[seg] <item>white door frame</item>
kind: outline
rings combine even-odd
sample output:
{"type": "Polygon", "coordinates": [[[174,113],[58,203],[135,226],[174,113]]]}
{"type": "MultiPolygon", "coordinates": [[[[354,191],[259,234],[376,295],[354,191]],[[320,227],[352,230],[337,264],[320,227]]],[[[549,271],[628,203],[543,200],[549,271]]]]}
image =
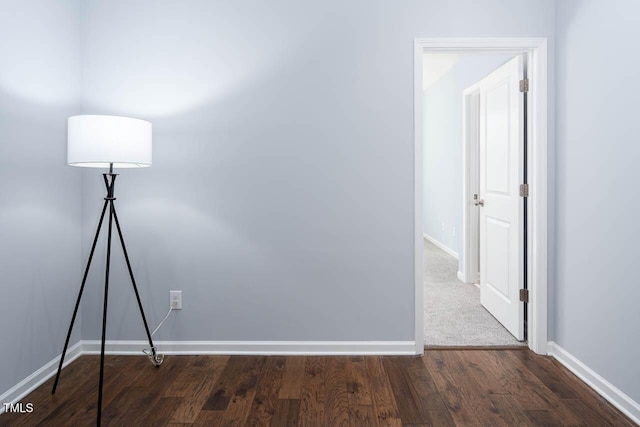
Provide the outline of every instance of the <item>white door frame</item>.
{"type": "Polygon", "coordinates": [[[415,317],[415,354],[422,354],[424,350],[423,242],[422,219],[423,196],[422,192],[423,166],[423,127],[422,84],[423,53],[473,53],[528,54],[528,77],[530,84],[528,109],[529,131],[528,158],[528,181],[529,185],[528,212],[528,285],[530,294],[528,310],[528,347],[538,354],[547,354],[547,148],[549,136],[547,130],[547,38],[419,38],[414,40],[414,211],[415,317]]]}
{"type": "Polygon", "coordinates": [[[480,84],[477,82],[463,91],[463,121],[462,174],[463,192],[462,205],[463,209],[461,234],[462,240],[462,260],[458,274],[458,278],[465,283],[476,283],[479,279],[479,250],[478,246],[479,232],[479,212],[477,208],[472,209],[469,204],[472,199],[472,194],[480,194],[479,185],[479,143],[480,125],[479,121],[480,113],[480,100],[479,96],[480,84]]]}

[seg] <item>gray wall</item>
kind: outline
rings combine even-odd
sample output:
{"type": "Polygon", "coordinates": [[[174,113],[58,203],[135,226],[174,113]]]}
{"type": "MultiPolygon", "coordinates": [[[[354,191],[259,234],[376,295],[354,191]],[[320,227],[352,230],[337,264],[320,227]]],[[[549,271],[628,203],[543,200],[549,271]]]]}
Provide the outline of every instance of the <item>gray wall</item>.
{"type": "MultiPolygon", "coordinates": [[[[79,5],[77,1],[3,1],[0,16],[0,288],[3,298],[0,316],[0,395],[60,354],[79,284],[81,223],[80,203],[81,183],[79,170],[66,166],[66,117],[79,109],[80,54],[79,43],[79,5]]],[[[72,338],[72,344],[79,340],[79,332],[72,338]]]]}
{"type": "Polygon", "coordinates": [[[423,93],[423,114],[424,118],[423,135],[423,229],[425,233],[459,254],[461,266],[463,262],[462,243],[462,188],[463,156],[462,152],[463,138],[463,91],[508,61],[512,57],[501,55],[465,55],[460,61],[423,93]]]}
{"type": "Polygon", "coordinates": [[[633,274],[638,264],[640,229],[638,218],[640,206],[637,171],[640,154],[640,122],[637,118],[640,91],[633,81],[637,79],[640,62],[636,53],[640,45],[640,3],[634,0],[602,1],[558,1],[557,25],[558,31],[557,70],[557,210],[555,318],[555,341],[636,401],[640,403],[640,343],[637,338],[640,327],[640,288],[633,274]]]}
{"type": "MultiPolygon", "coordinates": [[[[155,324],[166,313],[169,289],[184,290],[184,310],[174,314],[158,334],[159,339],[206,340],[414,340],[413,223],[413,38],[468,36],[548,37],[553,44],[554,1],[473,0],[388,2],[352,1],[300,2],[294,1],[244,2],[92,1],[83,2],[83,111],[144,117],[154,122],[154,164],[151,169],[121,171],[117,191],[119,211],[150,323],[155,324]]],[[[114,339],[143,339],[143,331],[122,263],[116,255],[108,337],[114,339]]],[[[83,183],[83,252],[86,256],[103,192],[97,171],[85,171],[83,183]]],[[[100,299],[97,293],[83,307],[83,338],[98,339],[100,299]]],[[[99,289],[102,273],[96,270],[91,278],[99,289]]]]}

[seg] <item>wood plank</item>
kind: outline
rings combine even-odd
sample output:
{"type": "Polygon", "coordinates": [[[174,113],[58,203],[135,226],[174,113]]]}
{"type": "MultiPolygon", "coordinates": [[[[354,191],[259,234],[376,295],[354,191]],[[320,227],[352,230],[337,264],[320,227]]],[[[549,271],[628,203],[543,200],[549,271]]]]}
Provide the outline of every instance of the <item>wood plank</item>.
{"type": "MultiPolygon", "coordinates": [[[[432,379],[430,378],[422,360],[418,357],[405,357],[401,358],[387,359],[398,365],[399,369],[399,375],[404,376],[404,382],[400,379],[395,381],[391,379],[392,388],[402,388],[401,394],[413,403],[406,406],[410,411],[406,416],[399,406],[401,418],[403,423],[426,424],[444,426],[453,426],[454,423],[432,379]]],[[[400,406],[399,399],[399,394],[396,394],[396,401],[400,406]]],[[[391,378],[391,373],[388,369],[387,371],[391,378]]]]}
{"type": "MultiPolygon", "coordinates": [[[[117,417],[108,416],[107,410],[103,414],[103,424],[106,420],[108,425],[142,425],[145,419],[149,416],[149,412],[161,397],[166,388],[175,380],[183,369],[191,363],[193,357],[187,356],[172,356],[165,359],[161,366],[157,368],[150,364],[147,370],[147,376],[151,378],[143,383],[147,384],[143,386],[136,385],[130,387],[126,395],[133,394],[133,399],[124,411],[117,417]]],[[[131,384],[139,384],[136,378],[131,384]]]]}
{"type": "Polygon", "coordinates": [[[549,370],[549,366],[541,363],[540,357],[534,357],[528,352],[522,352],[515,355],[517,359],[545,385],[549,389],[555,394],[564,399],[572,399],[579,398],[578,393],[564,380],[559,372],[553,372],[549,370]]]}
{"type": "Polygon", "coordinates": [[[220,424],[227,426],[240,426],[245,425],[256,391],[256,385],[267,359],[265,356],[244,356],[244,362],[238,376],[235,386],[231,391],[230,396],[230,400],[220,419],[220,424]]]}
{"type": "Polygon", "coordinates": [[[241,357],[233,357],[229,359],[220,375],[220,376],[201,409],[208,411],[222,411],[226,410],[231,398],[234,389],[238,381],[238,378],[245,364],[245,359],[241,357]]]}
{"type": "Polygon", "coordinates": [[[293,356],[286,359],[284,374],[282,380],[282,386],[278,394],[279,399],[301,399],[302,384],[304,377],[304,373],[306,358],[303,356],[293,356]]]}
{"type": "Polygon", "coordinates": [[[455,354],[460,359],[468,374],[474,378],[476,383],[482,387],[485,394],[509,394],[504,385],[490,368],[484,362],[481,358],[481,353],[477,351],[466,351],[455,354]]]}
{"type": "Polygon", "coordinates": [[[195,422],[201,409],[205,404],[229,360],[229,356],[212,356],[205,359],[204,374],[200,380],[189,383],[189,386],[184,388],[185,397],[187,396],[175,410],[172,415],[171,420],[172,423],[185,423],[189,424],[195,422]]]}
{"type": "Polygon", "coordinates": [[[260,377],[257,384],[255,396],[247,420],[247,425],[252,426],[269,426],[274,415],[278,408],[278,397],[282,384],[285,368],[286,358],[281,356],[268,358],[264,367],[264,372],[260,377]]]}
{"type": "Polygon", "coordinates": [[[462,426],[479,426],[481,425],[473,412],[471,411],[469,402],[465,398],[449,371],[448,366],[443,359],[441,352],[437,351],[429,351],[424,354],[422,360],[432,377],[455,424],[462,426]]]}
{"type": "MultiPolygon", "coordinates": [[[[609,414],[603,413],[597,408],[590,407],[581,399],[563,399],[563,404],[570,408],[579,417],[579,422],[571,424],[565,422],[564,418],[560,417],[560,418],[565,425],[577,425],[600,426],[608,425],[619,426],[625,426],[630,427],[635,425],[629,420],[622,417],[613,417],[609,414]]],[[[558,416],[557,412],[552,414],[558,416]]]]}
{"type": "Polygon", "coordinates": [[[493,357],[497,366],[509,366],[503,371],[508,371],[506,380],[510,383],[508,386],[519,407],[523,410],[551,410],[555,416],[562,420],[564,425],[581,425],[581,420],[578,414],[565,404],[563,399],[554,393],[549,389],[513,355],[509,352],[498,352],[486,357],[493,357]]]}
{"type": "Polygon", "coordinates": [[[382,359],[384,369],[387,374],[391,388],[397,407],[399,416],[403,424],[423,424],[428,422],[420,409],[419,405],[416,401],[411,387],[403,371],[403,365],[400,358],[396,357],[386,357],[382,359]]]}
{"type": "Polygon", "coordinates": [[[490,384],[479,383],[469,370],[472,369],[466,361],[467,352],[461,351],[444,351],[439,354],[440,360],[439,362],[448,373],[450,380],[460,393],[467,408],[465,411],[470,411],[481,425],[504,426],[509,426],[497,412],[493,404],[488,398],[493,388],[490,384]]]}
{"type": "Polygon", "coordinates": [[[188,396],[192,389],[194,383],[198,383],[202,381],[204,375],[206,375],[209,368],[209,364],[200,363],[196,364],[196,359],[192,358],[190,364],[184,368],[173,383],[164,391],[163,396],[166,397],[183,397],[188,396]]]}
{"type": "Polygon", "coordinates": [[[399,414],[389,379],[383,366],[381,357],[368,357],[365,361],[366,369],[371,387],[371,394],[377,426],[393,427],[401,425],[399,414]]]}
{"type": "Polygon", "coordinates": [[[290,427],[299,426],[298,419],[299,421],[300,400],[296,399],[279,399],[277,402],[277,407],[271,422],[271,427],[290,427]]]}
{"type": "MultiPolygon", "coordinates": [[[[538,393],[534,392],[538,388],[546,388],[540,382],[518,363],[517,359],[511,360],[507,360],[503,351],[493,351],[476,353],[476,359],[492,377],[497,379],[500,389],[503,390],[516,400],[519,405],[524,409],[531,409],[531,410],[548,408],[550,398],[553,399],[552,393],[548,393],[547,398],[545,398],[538,393]]],[[[554,400],[559,400],[556,396],[554,400]]]]}
{"type": "Polygon", "coordinates": [[[181,404],[184,398],[182,397],[161,397],[150,410],[141,425],[148,426],[164,426],[168,424],[171,419],[172,414],[181,404]]]}
{"type": "Polygon", "coordinates": [[[193,424],[190,424],[194,427],[206,427],[217,426],[221,425],[221,411],[217,410],[212,411],[210,410],[201,410],[198,414],[198,416],[193,424]]]}
{"type": "Polygon", "coordinates": [[[540,427],[550,427],[563,426],[563,424],[555,417],[551,411],[545,410],[525,410],[524,412],[529,420],[529,425],[540,427]]]}
{"type": "Polygon", "coordinates": [[[408,382],[411,386],[412,392],[416,401],[419,405],[419,409],[423,411],[446,411],[446,407],[442,398],[433,380],[429,374],[423,362],[421,357],[408,357],[400,359],[404,366],[404,374],[408,382]]]}
{"type": "Polygon", "coordinates": [[[349,425],[354,426],[377,426],[376,418],[374,414],[373,406],[369,405],[349,405],[349,425]]]}
{"type": "Polygon", "coordinates": [[[350,406],[369,406],[373,405],[371,394],[371,387],[367,370],[364,356],[352,356],[347,359],[347,388],[350,406]]]}
{"type": "Polygon", "coordinates": [[[298,421],[300,426],[321,426],[325,425],[325,378],[326,358],[322,356],[306,357],[304,377],[302,387],[298,421]]]}
{"type": "Polygon", "coordinates": [[[325,402],[326,424],[333,426],[343,426],[347,427],[350,425],[349,412],[349,402],[346,379],[346,370],[347,362],[346,357],[333,357],[328,359],[325,372],[325,377],[326,397],[325,402]]]}
{"type": "Polygon", "coordinates": [[[495,412],[499,414],[501,418],[505,421],[507,425],[512,426],[527,425],[529,424],[529,420],[523,411],[518,406],[513,397],[509,395],[491,395],[487,397],[493,406],[495,412]]]}

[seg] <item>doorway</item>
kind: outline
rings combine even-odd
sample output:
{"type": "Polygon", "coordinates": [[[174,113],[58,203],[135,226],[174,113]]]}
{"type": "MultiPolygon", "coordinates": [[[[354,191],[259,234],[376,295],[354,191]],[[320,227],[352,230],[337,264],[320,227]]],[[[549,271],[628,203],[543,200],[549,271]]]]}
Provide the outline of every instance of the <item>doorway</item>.
{"type": "Polygon", "coordinates": [[[524,76],[523,55],[468,54],[456,55],[426,53],[424,59],[423,107],[424,112],[423,169],[424,231],[426,239],[424,249],[425,278],[424,283],[425,345],[441,347],[477,346],[520,346],[524,340],[523,305],[517,300],[522,280],[522,253],[520,249],[523,224],[521,203],[517,193],[523,170],[521,159],[523,141],[524,97],[518,90],[519,82],[524,76]],[[469,240],[480,262],[474,273],[469,274],[463,269],[466,259],[460,256],[463,237],[469,240]],[[463,194],[463,175],[469,178],[471,194],[463,194]],[[446,70],[445,74],[433,80],[431,70],[446,70]],[[471,226],[463,218],[463,204],[465,214],[471,214],[471,226]],[[466,152],[472,153],[470,161],[462,161],[466,152]],[[469,276],[469,280],[460,280],[460,276],[469,276]]]}
{"type": "MultiPolygon", "coordinates": [[[[528,346],[537,353],[546,354],[546,310],[546,148],[547,144],[546,123],[546,40],[542,39],[417,39],[415,45],[415,150],[415,178],[416,236],[415,241],[416,287],[416,352],[421,354],[424,343],[423,290],[423,267],[424,243],[422,229],[423,204],[422,195],[422,149],[423,137],[422,116],[423,112],[422,97],[422,54],[432,52],[453,54],[474,53],[488,53],[508,55],[524,55],[529,63],[530,73],[529,79],[531,87],[527,101],[530,124],[527,130],[527,135],[530,142],[525,154],[529,159],[529,168],[525,175],[531,186],[526,212],[529,219],[527,227],[526,257],[529,267],[525,274],[529,287],[529,301],[523,303],[528,309],[529,314],[526,330],[528,337],[528,346]]],[[[464,264],[469,258],[463,255],[464,264]]]]}

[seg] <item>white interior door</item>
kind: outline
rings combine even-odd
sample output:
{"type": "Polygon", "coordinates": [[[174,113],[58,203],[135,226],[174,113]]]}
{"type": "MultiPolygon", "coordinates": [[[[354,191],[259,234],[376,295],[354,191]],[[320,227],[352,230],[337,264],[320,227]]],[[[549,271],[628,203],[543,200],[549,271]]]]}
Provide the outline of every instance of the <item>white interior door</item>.
{"type": "Polygon", "coordinates": [[[523,180],[523,111],[524,107],[523,96],[519,89],[519,83],[523,76],[523,58],[519,55],[480,81],[480,160],[479,164],[480,180],[480,198],[484,204],[478,205],[480,220],[480,281],[482,305],[519,340],[524,340],[524,305],[519,300],[519,291],[523,286],[523,203],[518,189],[523,180]]]}

